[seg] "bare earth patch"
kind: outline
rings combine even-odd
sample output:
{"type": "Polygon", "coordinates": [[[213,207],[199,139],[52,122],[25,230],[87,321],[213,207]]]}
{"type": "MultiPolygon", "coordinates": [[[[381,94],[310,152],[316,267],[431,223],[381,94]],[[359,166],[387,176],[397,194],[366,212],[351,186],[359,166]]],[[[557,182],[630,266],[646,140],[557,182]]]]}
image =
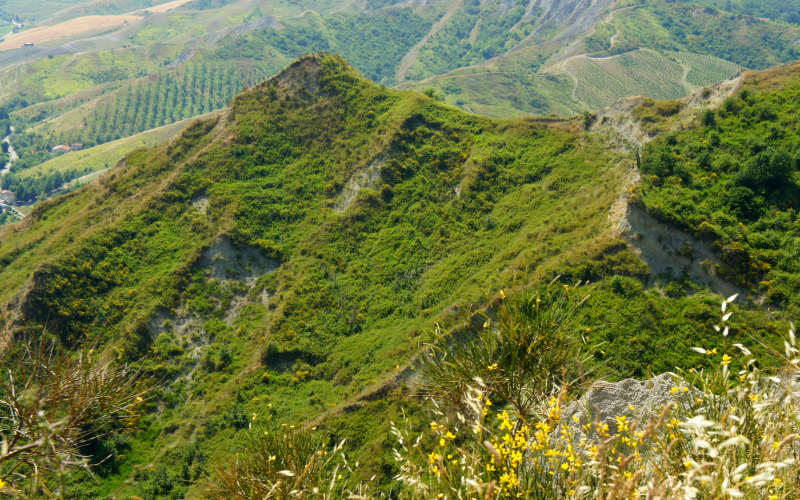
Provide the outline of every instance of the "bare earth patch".
{"type": "Polygon", "coordinates": [[[36,45],[90,32],[96,32],[109,30],[142,20],[141,15],[146,12],[157,14],[167,12],[182,6],[192,0],[174,0],[169,2],[121,15],[97,15],[80,17],[50,26],[37,27],[7,36],[4,41],[0,43],[0,51],[12,50],[21,48],[27,43],[32,43],[36,45]]]}
{"type": "Polygon", "coordinates": [[[142,10],[147,11],[154,13],[163,13],[172,10],[181,6],[193,0],[173,0],[173,1],[151,7],[142,10]]]}
{"type": "Polygon", "coordinates": [[[34,28],[7,36],[0,46],[0,51],[11,50],[21,48],[26,43],[40,44],[84,33],[101,31],[115,28],[141,20],[139,16],[126,14],[121,15],[87,16],[73,19],[54,25],[34,28]]]}

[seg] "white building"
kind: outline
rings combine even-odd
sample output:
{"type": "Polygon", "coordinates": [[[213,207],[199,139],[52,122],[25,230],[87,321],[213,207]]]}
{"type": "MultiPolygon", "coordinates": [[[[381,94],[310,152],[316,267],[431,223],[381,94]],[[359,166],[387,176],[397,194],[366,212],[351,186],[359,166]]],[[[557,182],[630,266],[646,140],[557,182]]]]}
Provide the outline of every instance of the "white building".
{"type": "Polygon", "coordinates": [[[0,201],[2,201],[2,203],[9,204],[13,204],[16,200],[15,194],[13,191],[7,190],[1,190],[0,193],[0,201]]]}

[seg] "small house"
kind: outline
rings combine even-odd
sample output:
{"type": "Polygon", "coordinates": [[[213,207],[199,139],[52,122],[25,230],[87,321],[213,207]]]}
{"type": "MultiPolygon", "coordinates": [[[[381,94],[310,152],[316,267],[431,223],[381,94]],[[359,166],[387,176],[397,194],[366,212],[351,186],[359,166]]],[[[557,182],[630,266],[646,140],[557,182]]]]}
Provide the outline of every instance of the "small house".
{"type": "Polygon", "coordinates": [[[80,143],[74,143],[69,145],[72,151],[78,151],[84,149],[84,144],[80,143]]]}
{"type": "Polygon", "coordinates": [[[11,204],[15,203],[16,199],[15,194],[13,191],[7,190],[1,190],[0,193],[0,201],[3,203],[7,204],[11,204]]]}
{"type": "Polygon", "coordinates": [[[51,153],[64,152],[69,152],[72,150],[70,146],[66,145],[57,145],[51,149],[51,153]]]}

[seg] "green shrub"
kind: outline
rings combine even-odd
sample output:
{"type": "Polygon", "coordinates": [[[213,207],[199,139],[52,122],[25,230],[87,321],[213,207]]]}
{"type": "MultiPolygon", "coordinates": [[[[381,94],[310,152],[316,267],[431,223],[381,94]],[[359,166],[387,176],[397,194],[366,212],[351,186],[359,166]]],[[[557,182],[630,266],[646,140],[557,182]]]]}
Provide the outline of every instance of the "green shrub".
{"type": "Polygon", "coordinates": [[[463,408],[465,393],[477,383],[489,398],[511,405],[520,415],[524,415],[555,387],[572,382],[581,369],[580,338],[572,323],[576,310],[586,300],[585,291],[579,287],[573,290],[566,285],[553,284],[540,292],[526,292],[501,301],[493,313],[494,318],[483,321],[477,315],[470,323],[472,327],[451,338],[441,338],[438,344],[429,346],[420,367],[424,382],[422,393],[454,408],[463,408]]]}

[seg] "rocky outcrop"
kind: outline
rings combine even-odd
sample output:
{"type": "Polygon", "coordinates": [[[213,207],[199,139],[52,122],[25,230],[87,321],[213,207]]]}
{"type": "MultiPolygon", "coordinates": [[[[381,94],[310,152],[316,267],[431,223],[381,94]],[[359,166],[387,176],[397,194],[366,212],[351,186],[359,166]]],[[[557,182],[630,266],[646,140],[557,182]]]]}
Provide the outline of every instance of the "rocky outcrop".
{"type": "Polygon", "coordinates": [[[613,433],[616,429],[616,417],[625,416],[631,419],[645,421],[652,415],[659,413],[668,403],[676,400],[676,395],[671,393],[672,389],[677,386],[682,388],[685,384],[679,381],[673,373],[664,373],[648,380],[642,381],[631,379],[627,379],[614,383],[601,381],[594,383],[578,401],[572,403],[561,412],[568,422],[572,422],[575,415],[579,418],[581,425],[591,422],[598,422],[607,423],[613,433]]]}

